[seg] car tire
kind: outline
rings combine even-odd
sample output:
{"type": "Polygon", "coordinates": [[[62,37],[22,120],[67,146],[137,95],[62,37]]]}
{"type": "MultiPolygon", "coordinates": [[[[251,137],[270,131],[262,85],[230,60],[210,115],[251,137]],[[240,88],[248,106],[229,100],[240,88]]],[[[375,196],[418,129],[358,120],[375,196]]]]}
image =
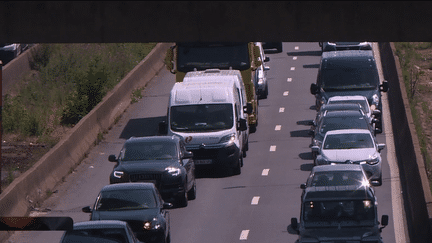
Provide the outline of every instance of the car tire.
{"type": "Polygon", "coordinates": [[[192,187],[188,192],[187,197],[188,200],[195,200],[196,198],[196,182],[194,179],[194,183],[192,187]]]}
{"type": "Polygon", "coordinates": [[[240,157],[238,161],[237,166],[233,168],[233,175],[240,175],[241,173],[241,169],[243,162],[243,157],[241,154],[240,157]]]}
{"type": "Polygon", "coordinates": [[[381,172],[379,179],[378,177],[378,183],[380,187],[382,184],[382,174],[381,172]]]}
{"type": "Polygon", "coordinates": [[[184,195],[180,196],[178,199],[180,207],[187,207],[188,203],[188,197],[187,193],[188,194],[186,190],[186,186],[185,189],[184,195]]]}
{"type": "Polygon", "coordinates": [[[249,132],[251,133],[255,133],[256,131],[256,124],[252,124],[251,126],[250,124],[249,132]]]}

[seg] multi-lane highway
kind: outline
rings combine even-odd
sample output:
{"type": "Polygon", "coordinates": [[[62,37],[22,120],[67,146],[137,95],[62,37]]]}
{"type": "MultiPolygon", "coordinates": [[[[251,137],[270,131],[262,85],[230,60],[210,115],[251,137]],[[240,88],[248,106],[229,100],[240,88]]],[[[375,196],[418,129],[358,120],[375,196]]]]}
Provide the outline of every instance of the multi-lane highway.
{"type": "MultiPolygon", "coordinates": [[[[287,229],[291,217],[299,217],[301,188],[298,186],[305,181],[313,165],[307,122],[315,117],[314,98],[309,91],[310,83],[315,82],[321,53],[318,43],[283,43],[283,53],[269,53],[270,61],[265,64],[271,67],[267,74],[269,85],[269,98],[259,101],[259,123],[256,133],[250,134],[248,151],[241,174],[237,176],[223,176],[207,172],[198,174],[197,183],[197,198],[189,203],[188,207],[170,209],[171,219],[171,241],[192,243],[233,242],[245,241],[250,242],[294,242],[298,236],[288,234],[287,229]]],[[[88,220],[89,215],[80,211],[82,207],[92,205],[100,189],[109,183],[109,175],[114,165],[107,160],[109,154],[118,154],[125,140],[131,136],[141,136],[156,135],[158,122],[166,113],[169,92],[175,81],[175,76],[164,69],[150,83],[144,92],[144,97],[137,103],[131,105],[119,121],[105,136],[105,140],[91,150],[86,159],[58,187],[49,200],[40,206],[43,212],[34,212],[33,215],[56,216],[71,216],[75,222],[88,220]]],[[[382,153],[383,161],[383,185],[375,188],[379,204],[378,209],[379,219],[384,213],[390,216],[390,223],[382,232],[384,242],[406,242],[403,224],[403,215],[400,205],[397,169],[391,153],[393,147],[389,144],[388,119],[385,113],[389,111],[384,105],[384,132],[377,136],[378,142],[388,144],[382,153]]],[[[8,242],[58,242],[63,232],[18,232],[10,238],[8,242]]]]}

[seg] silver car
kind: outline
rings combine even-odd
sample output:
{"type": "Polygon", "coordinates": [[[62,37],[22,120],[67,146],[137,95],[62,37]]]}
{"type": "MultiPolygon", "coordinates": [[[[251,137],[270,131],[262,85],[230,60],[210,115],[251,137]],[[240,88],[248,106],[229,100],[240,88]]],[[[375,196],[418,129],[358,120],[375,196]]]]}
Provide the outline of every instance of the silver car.
{"type": "Polygon", "coordinates": [[[331,51],[350,50],[372,50],[372,43],[370,42],[319,42],[319,46],[321,47],[323,52],[327,51],[331,51]]]}
{"type": "Polygon", "coordinates": [[[376,139],[370,131],[366,129],[347,129],[345,130],[336,130],[327,132],[323,140],[322,146],[312,146],[312,151],[318,154],[315,161],[315,165],[337,164],[346,163],[361,164],[370,181],[377,181],[377,185],[382,185],[382,161],[380,153],[385,147],[385,144],[378,144],[376,139]]]}

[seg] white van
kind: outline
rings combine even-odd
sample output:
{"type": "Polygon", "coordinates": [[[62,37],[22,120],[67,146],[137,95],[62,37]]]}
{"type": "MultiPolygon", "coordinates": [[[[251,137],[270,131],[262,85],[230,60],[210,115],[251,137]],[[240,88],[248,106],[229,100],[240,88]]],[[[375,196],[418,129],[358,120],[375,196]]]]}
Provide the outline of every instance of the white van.
{"type": "Polygon", "coordinates": [[[192,151],[194,156],[194,161],[196,166],[207,165],[212,165],[218,167],[227,167],[233,169],[233,174],[240,174],[243,163],[243,143],[242,132],[247,130],[247,120],[241,117],[243,108],[239,98],[240,95],[234,82],[218,81],[207,81],[202,80],[198,81],[179,82],[174,85],[171,91],[169,101],[167,118],[168,124],[163,128],[167,130],[167,135],[178,135],[185,141],[187,150],[192,151]]]}
{"type": "MultiPolygon", "coordinates": [[[[201,81],[210,82],[214,81],[221,82],[234,82],[238,92],[241,105],[242,109],[240,111],[240,117],[247,120],[248,118],[248,110],[247,106],[248,106],[245,87],[242,78],[241,74],[239,70],[226,70],[212,69],[208,69],[204,71],[193,71],[186,73],[185,77],[183,81],[188,83],[195,82],[203,82],[201,81]]],[[[248,147],[249,125],[245,131],[241,131],[243,143],[243,157],[246,157],[246,152],[248,151],[248,147]]],[[[249,114],[252,111],[251,104],[249,104],[249,114]]]]}

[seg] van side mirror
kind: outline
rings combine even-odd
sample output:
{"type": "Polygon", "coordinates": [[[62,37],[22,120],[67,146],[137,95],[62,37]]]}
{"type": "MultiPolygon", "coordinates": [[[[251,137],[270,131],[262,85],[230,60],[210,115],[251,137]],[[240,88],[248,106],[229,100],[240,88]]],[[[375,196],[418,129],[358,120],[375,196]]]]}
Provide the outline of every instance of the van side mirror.
{"type": "Polygon", "coordinates": [[[194,158],[193,157],[193,152],[189,151],[186,151],[184,154],[183,158],[186,159],[194,158]]]}
{"type": "Polygon", "coordinates": [[[264,71],[266,71],[270,70],[270,67],[268,66],[264,66],[264,71]]]}
{"type": "Polygon", "coordinates": [[[288,225],[287,230],[289,234],[299,234],[298,223],[297,218],[291,218],[291,223],[292,224],[288,225]]]}
{"type": "Polygon", "coordinates": [[[248,114],[251,114],[253,112],[253,108],[252,103],[248,102],[246,106],[244,108],[244,112],[248,114]]]}
{"type": "Polygon", "coordinates": [[[382,84],[380,86],[380,91],[385,92],[387,92],[389,88],[388,81],[384,80],[382,84]]]}
{"type": "Polygon", "coordinates": [[[313,83],[312,83],[310,87],[310,93],[314,95],[318,94],[319,92],[319,86],[317,84],[313,83]]]}
{"type": "Polygon", "coordinates": [[[380,227],[379,231],[381,232],[383,228],[385,228],[388,224],[389,219],[388,215],[382,215],[381,221],[381,225],[383,225],[383,227],[380,227]]]}
{"type": "Polygon", "coordinates": [[[386,144],[378,144],[378,152],[381,152],[386,146],[386,144]]]}
{"type": "Polygon", "coordinates": [[[239,120],[238,126],[238,130],[242,131],[246,131],[247,129],[247,120],[242,118],[239,120]]]}
{"type": "Polygon", "coordinates": [[[118,160],[117,160],[115,155],[109,155],[108,160],[108,161],[113,162],[118,162],[118,160]]]}
{"type": "Polygon", "coordinates": [[[270,61],[270,58],[266,56],[264,62],[266,62],[270,61]]]}
{"type": "Polygon", "coordinates": [[[158,133],[161,135],[166,135],[168,132],[168,123],[167,125],[166,121],[161,121],[160,123],[159,121],[158,128],[158,133]]]}

